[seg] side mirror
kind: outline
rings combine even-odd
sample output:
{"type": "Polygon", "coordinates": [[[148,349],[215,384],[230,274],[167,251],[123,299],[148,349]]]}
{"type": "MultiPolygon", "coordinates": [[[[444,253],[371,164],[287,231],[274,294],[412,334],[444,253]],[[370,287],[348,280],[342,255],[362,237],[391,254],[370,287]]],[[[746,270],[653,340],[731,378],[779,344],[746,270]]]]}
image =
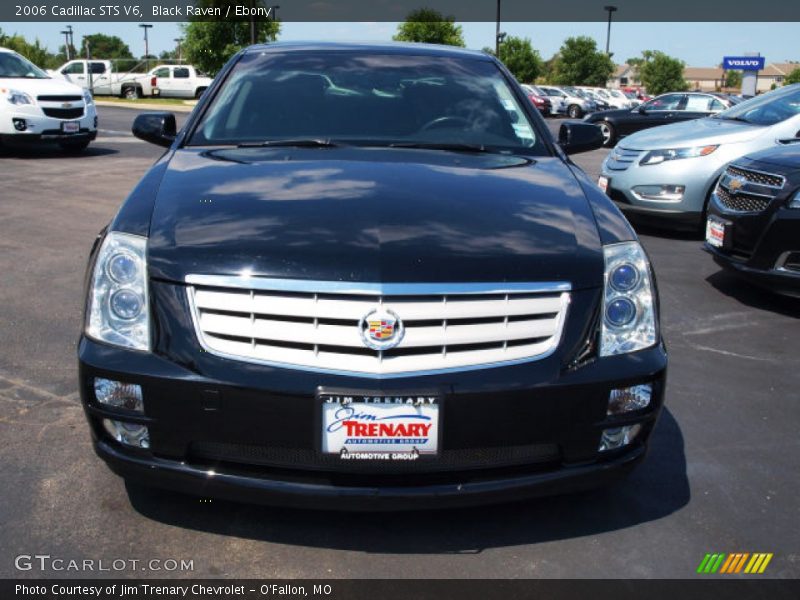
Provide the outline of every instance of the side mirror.
{"type": "Polygon", "coordinates": [[[646,107],[642,106],[640,106],[636,109],[639,114],[643,115],[647,114],[647,110],[646,107]]]}
{"type": "Polygon", "coordinates": [[[558,144],[566,154],[574,154],[598,149],[603,146],[604,140],[602,132],[598,126],[590,123],[577,122],[575,123],[566,122],[561,125],[559,132],[558,144]]]}
{"type": "Polygon", "coordinates": [[[135,137],[154,144],[166,147],[171,146],[177,134],[175,114],[166,112],[150,112],[139,114],[136,118],[132,127],[132,132],[135,137]]]}

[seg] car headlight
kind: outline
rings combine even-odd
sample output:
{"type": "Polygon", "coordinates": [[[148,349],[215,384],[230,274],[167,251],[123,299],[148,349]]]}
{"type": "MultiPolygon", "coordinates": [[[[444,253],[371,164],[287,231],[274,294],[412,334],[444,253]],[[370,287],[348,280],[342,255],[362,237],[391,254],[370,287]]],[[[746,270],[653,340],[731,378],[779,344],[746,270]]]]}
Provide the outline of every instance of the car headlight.
{"type": "Polygon", "coordinates": [[[658,164],[666,161],[711,155],[720,145],[709,145],[696,147],[656,150],[647,152],[641,160],[639,164],[643,166],[658,164]]]}
{"type": "Polygon", "coordinates": [[[657,328],[654,290],[649,262],[639,242],[624,242],[604,247],[605,268],[603,314],[601,333],[600,356],[608,356],[636,351],[655,345],[657,338],[657,328]]]}
{"type": "Polygon", "coordinates": [[[86,104],[88,106],[94,103],[92,93],[88,90],[84,90],[84,95],[83,93],[85,105],[86,104]]]}
{"type": "Polygon", "coordinates": [[[798,209],[800,209],[800,190],[798,190],[791,198],[788,205],[789,208],[798,209]]]}
{"type": "Polygon", "coordinates": [[[145,237],[112,231],[107,234],[98,253],[92,276],[87,313],[86,334],[94,339],[116,345],[146,351],[150,350],[150,333],[146,254],[147,241],[145,237]]]}
{"type": "Polygon", "coordinates": [[[18,90],[11,89],[2,90],[6,93],[8,102],[15,105],[31,105],[35,104],[33,97],[26,93],[18,90]]]}

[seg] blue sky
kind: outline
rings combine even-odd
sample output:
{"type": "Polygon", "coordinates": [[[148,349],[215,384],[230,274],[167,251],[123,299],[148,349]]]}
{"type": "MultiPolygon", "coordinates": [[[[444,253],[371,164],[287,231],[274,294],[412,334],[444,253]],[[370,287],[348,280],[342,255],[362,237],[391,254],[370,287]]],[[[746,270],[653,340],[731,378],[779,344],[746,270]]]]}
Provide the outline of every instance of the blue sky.
{"type": "MultiPolygon", "coordinates": [[[[712,66],[720,63],[723,55],[736,55],[747,52],[759,52],[770,62],[783,62],[800,59],[800,48],[796,45],[798,23],[633,23],[619,22],[612,25],[611,48],[616,62],[622,62],[646,49],[660,50],[684,60],[689,66],[712,66]]],[[[281,40],[342,40],[377,41],[390,40],[398,23],[282,23],[281,40]]],[[[601,48],[605,48],[606,22],[585,23],[505,23],[501,29],[511,35],[529,37],[544,58],[548,58],[556,52],[565,38],[576,35],[592,36],[601,48]]],[[[121,37],[136,55],[144,54],[142,31],[136,23],[97,23],[73,23],[76,44],[82,35],[100,32],[121,37]]],[[[0,23],[0,28],[7,33],[17,32],[32,40],[37,37],[54,52],[64,37],[58,33],[68,24],[64,23],[0,23]]],[[[157,54],[164,50],[174,48],[173,39],[181,35],[179,23],[154,23],[149,32],[151,54],[157,54]]],[[[467,47],[480,48],[493,45],[495,23],[462,23],[467,47]]]]}

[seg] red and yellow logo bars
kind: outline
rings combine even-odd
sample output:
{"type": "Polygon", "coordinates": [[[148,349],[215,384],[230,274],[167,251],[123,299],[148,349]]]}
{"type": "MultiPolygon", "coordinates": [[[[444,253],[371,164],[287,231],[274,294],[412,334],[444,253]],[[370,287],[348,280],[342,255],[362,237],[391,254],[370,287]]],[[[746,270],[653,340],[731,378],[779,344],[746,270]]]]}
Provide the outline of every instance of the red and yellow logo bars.
{"type": "Polygon", "coordinates": [[[730,554],[720,553],[707,553],[695,572],[702,574],[736,574],[740,573],[749,574],[762,574],[773,557],[773,553],[734,553],[730,554]]]}

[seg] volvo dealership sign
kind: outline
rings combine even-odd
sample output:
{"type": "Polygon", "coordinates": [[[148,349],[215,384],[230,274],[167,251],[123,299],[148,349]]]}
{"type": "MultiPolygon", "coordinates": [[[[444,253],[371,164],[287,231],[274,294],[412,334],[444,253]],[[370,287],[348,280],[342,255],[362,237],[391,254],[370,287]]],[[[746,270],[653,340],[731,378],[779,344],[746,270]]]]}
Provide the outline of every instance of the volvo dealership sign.
{"type": "Polygon", "coordinates": [[[765,57],[759,56],[735,56],[729,57],[725,56],[723,60],[722,66],[724,70],[760,71],[764,69],[765,65],[765,57]]]}

